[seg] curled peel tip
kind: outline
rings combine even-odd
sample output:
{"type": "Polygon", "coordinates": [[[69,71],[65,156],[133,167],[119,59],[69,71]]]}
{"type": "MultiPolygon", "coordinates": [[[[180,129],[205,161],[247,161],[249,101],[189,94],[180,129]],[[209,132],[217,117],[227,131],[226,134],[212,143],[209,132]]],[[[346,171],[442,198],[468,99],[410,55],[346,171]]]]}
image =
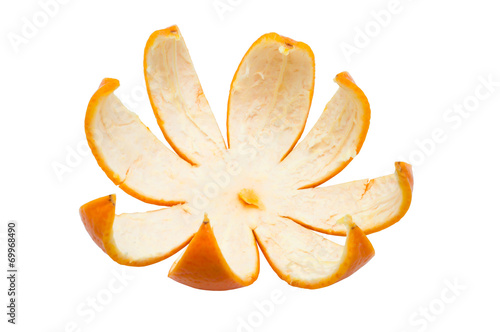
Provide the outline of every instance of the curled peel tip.
{"type": "Polygon", "coordinates": [[[355,83],[352,77],[347,71],[343,71],[335,76],[334,80],[338,85],[344,84],[348,81],[355,84],[355,83]]]}
{"type": "Polygon", "coordinates": [[[164,34],[170,37],[175,37],[176,39],[180,39],[180,31],[177,25],[173,25],[165,29],[161,30],[164,34]]]}
{"type": "Polygon", "coordinates": [[[160,37],[167,38],[175,38],[176,40],[180,40],[181,38],[180,30],[177,25],[173,25],[163,29],[157,30],[152,33],[147,41],[145,51],[152,47],[154,42],[160,37]]]}
{"type": "Polygon", "coordinates": [[[395,166],[398,174],[403,177],[407,179],[410,185],[411,190],[413,190],[413,186],[414,182],[412,167],[410,164],[403,162],[395,162],[395,166]]]}
{"type": "Polygon", "coordinates": [[[114,206],[116,206],[116,194],[110,194],[109,196],[108,194],[109,200],[114,206]]]}
{"type": "Polygon", "coordinates": [[[120,85],[119,80],[112,78],[104,78],[101,82],[98,89],[100,90],[113,91],[117,89],[120,85]]]}

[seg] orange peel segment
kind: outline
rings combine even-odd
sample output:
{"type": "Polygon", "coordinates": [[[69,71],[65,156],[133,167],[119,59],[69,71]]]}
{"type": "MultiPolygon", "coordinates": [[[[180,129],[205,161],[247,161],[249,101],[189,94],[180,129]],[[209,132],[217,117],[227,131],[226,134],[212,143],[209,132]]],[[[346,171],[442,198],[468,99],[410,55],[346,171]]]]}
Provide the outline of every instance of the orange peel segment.
{"type": "Polygon", "coordinates": [[[281,279],[293,286],[312,289],[325,287],[333,284],[351,275],[368,262],[375,254],[373,247],[367,237],[353,221],[348,214],[340,221],[347,229],[346,245],[342,246],[328,240],[288,219],[274,216],[266,216],[266,221],[254,230],[259,245],[264,255],[273,269],[281,279]]]}
{"type": "Polygon", "coordinates": [[[116,199],[115,195],[109,195],[94,200],[80,207],[80,215],[86,229],[96,244],[117,263],[130,266],[146,266],[164,260],[182,249],[193,237],[201,221],[192,218],[188,208],[182,205],[178,205],[159,210],[142,213],[127,213],[115,216],[115,205],[116,199]]]}
{"type": "Polygon", "coordinates": [[[259,270],[257,265],[256,273],[252,277],[247,280],[243,280],[237,275],[233,271],[222,254],[212,228],[206,216],[204,221],[183,254],[173,264],[169,272],[169,277],[183,284],[196,288],[206,290],[227,290],[239,288],[249,285],[254,282],[257,278],[259,270]]]}
{"type": "Polygon", "coordinates": [[[184,40],[177,26],[173,26],[166,29],[155,31],[150,37],[146,44],[144,56],[144,71],[149,98],[159,125],[166,139],[175,151],[184,159],[193,164],[199,164],[208,159],[221,158],[226,151],[224,140],[203,91],[184,40]]]}
{"type": "Polygon", "coordinates": [[[403,162],[395,162],[396,170],[393,174],[369,180],[360,180],[332,186],[298,190],[288,193],[286,197],[282,197],[276,200],[276,209],[280,215],[291,219],[308,228],[328,234],[346,236],[345,227],[337,223],[347,212],[356,220],[356,224],[362,229],[365,234],[370,234],[389,227],[401,219],[409,209],[412,197],[413,181],[413,173],[410,165],[403,162]]]}
{"type": "Polygon", "coordinates": [[[306,136],[280,164],[276,169],[275,173],[282,185],[296,188],[308,188],[317,186],[331,178],[344,169],[359,152],[364,142],[369,126],[371,114],[369,103],[364,93],[355,83],[351,76],[345,71],[336,76],[335,81],[340,87],[329,102],[317,122],[306,136]]]}
{"type": "Polygon", "coordinates": [[[107,78],[103,80],[99,88],[90,100],[87,110],[85,121],[85,129],[87,140],[93,154],[99,165],[113,182],[130,195],[148,203],[160,205],[172,205],[185,202],[188,196],[186,189],[194,183],[195,177],[192,165],[183,160],[159,141],[139,119],[137,115],[129,111],[113,93],[119,86],[119,80],[107,78]]]}
{"type": "Polygon", "coordinates": [[[304,129],[312,99],[314,88],[314,57],[313,53],[308,45],[274,33],[270,33],[262,36],[255,42],[246,53],[238,67],[231,84],[228,106],[227,125],[228,145],[234,150],[243,149],[253,146],[259,146],[260,163],[264,161],[271,166],[275,165],[289,153],[300,137],[304,129]]]}

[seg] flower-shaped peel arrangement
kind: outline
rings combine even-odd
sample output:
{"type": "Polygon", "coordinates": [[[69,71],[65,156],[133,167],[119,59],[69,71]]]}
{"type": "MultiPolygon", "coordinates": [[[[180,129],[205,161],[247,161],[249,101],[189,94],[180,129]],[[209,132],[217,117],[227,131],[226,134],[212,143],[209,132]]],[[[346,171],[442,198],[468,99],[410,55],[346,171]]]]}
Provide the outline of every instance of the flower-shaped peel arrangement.
{"type": "Polygon", "coordinates": [[[187,247],[170,269],[169,278],[193,287],[210,290],[226,290],[251,285],[259,274],[259,247],[276,273],[293,287],[318,288],[330,285],[351,275],[373,257],[374,250],[366,235],[383,229],[397,222],[409,209],[413,184],[411,166],[397,161],[395,173],[370,180],[362,180],[331,186],[317,187],[340,172],[358,153],[364,141],[370,121],[370,108],[365,95],[345,71],[334,78],[339,88],[310,132],[297,144],[306,123],[314,88],[314,55],[307,45],[273,33],[263,35],[248,50],[238,68],[231,84],[227,117],[227,147],[205,97],[179,29],[174,26],[153,33],[145,46],[144,69],[149,96],[158,123],[173,152],[154,136],[135,114],[129,111],[112,92],[120,86],[116,79],[104,79],[88,106],[85,122],[85,129],[89,145],[99,165],[113,182],[130,195],[147,203],[165,206],[161,209],[143,213],[127,213],[115,215],[115,194],[99,198],[82,206],[80,214],[86,228],[96,244],[114,260],[122,265],[143,266],[158,262],[187,247]],[[344,247],[332,242],[314,231],[347,237],[344,247]]]}

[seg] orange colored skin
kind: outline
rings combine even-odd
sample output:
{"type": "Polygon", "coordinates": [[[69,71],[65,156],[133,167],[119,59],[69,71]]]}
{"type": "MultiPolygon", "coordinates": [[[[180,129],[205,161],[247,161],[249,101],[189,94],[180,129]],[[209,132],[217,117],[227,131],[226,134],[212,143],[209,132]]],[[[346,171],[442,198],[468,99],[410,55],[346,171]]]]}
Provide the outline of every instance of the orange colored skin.
{"type": "Polygon", "coordinates": [[[347,223],[346,227],[348,227],[347,233],[347,237],[340,265],[335,273],[315,283],[312,283],[300,280],[293,280],[277,268],[269,258],[264,246],[262,246],[256,233],[254,233],[261,249],[268,262],[278,276],[292,286],[310,289],[316,289],[328,286],[340,281],[348,277],[365,265],[375,254],[373,246],[361,229],[351,221],[347,223]]]}
{"type": "Polygon", "coordinates": [[[140,260],[133,260],[122,254],[116,246],[113,236],[113,225],[115,218],[115,208],[116,196],[113,194],[99,198],[87,203],[80,208],[80,216],[88,233],[97,245],[116,262],[122,265],[133,266],[144,266],[153,264],[163,260],[169,257],[177,252],[188,244],[191,238],[169,252],[163,255],[140,260]]]}
{"type": "Polygon", "coordinates": [[[368,239],[363,231],[356,225],[353,222],[347,232],[347,237],[343,257],[343,261],[336,274],[331,277],[323,283],[314,285],[314,288],[319,288],[327,286],[344,279],[348,277],[358,270],[374,257],[375,251],[371,243],[368,239]]]}
{"type": "Polygon", "coordinates": [[[258,268],[255,274],[250,281],[246,282],[242,280],[232,272],[222,254],[216,240],[207,217],[202,224],[183,255],[171,268],[168,276],[176,281],[194,288],[206,290],[227,290],[234,289],[250,285],[257,279],[259,271],[258,268]]]}
{"type": "MultiPolygon", "coordinates": [[[[231,83],[229,96],[228,101],[227,115],[226,122],[226,128],[228,144],[228,148],[230,148],[230,136],[229,132],[230,122],[230,111],[231,93],[238,73],[247,56],[253,49],[257,45],[264,42],[268,42],[273,41],[279,43],[283,45],[290,46],[304,50],[308,53],[312,60],[313,66],[312,70],[313,70],[312,86],[309,95],[309,102],[308,111],[305,118],[307,119],[312,101],[313,96],[314,92],[315,76],[315,59],[314,54],[311,49],[308,45],[302,42],[298,42],[290,38],[282,36],[276,33],[269,33],[263,35],[253,43],[247,51],[239,64],[231,83]]],[[[301,129],[293,143],[288,150],[281,159],[282,160],[291,152],[301,136],[305,128],[306,122],[305,120],[301,129]]]]}
{"type": "Polygon", "coordinates": [[[115,215],[116,195],[113,194],[96,199],[85,204],[79,209],[80,216],[87,231],[96,244],[105,252],[109,254],[106,247],[110,247],[107,244],[112,236],[112,227],[115,215]]]}

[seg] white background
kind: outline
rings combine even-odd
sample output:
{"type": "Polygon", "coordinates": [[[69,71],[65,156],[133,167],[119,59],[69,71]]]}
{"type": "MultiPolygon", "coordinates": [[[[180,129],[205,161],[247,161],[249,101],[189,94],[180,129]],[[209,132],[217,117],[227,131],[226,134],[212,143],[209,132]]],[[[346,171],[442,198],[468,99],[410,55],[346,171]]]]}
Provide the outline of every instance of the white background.
{"type": "Polygon", "coordinates": [[[500,56],[498,6],[491,0],[460,1],[402,0],[392,5],[390,0],[362,1],[267,1],[263,0],[143,1],[69,1],[58,6],[47,20],[39,1],[3,1],[0,7],[1,139],[0,175],[1,191],[1,267],[6,270],[5,232],[7,220],[19,221],[19,289],[18,326],[6,324],[6,279],[0,281],[1,331],[71,331],[73,324],[81,331],[468,331],[499,331],[500,271],[498,267],[499,189],[500,56]],[[151,32],[178,23],[215,116],[223,129],[229,85],[237,65],[252,42],[262,34],[273,31],[311,45],[316,57],[316,89],[306,131],[312,126],[336,89],[333,79],[336,74],[347,69],[367,95],[372,107],[372,121],[364,147],[351,165],[328,184],[393,173],[393,162],[402,159],[413,163],[415,178],[414,200],[408,213],[397,225],[369,237],[376,250],[376,257],[353,276],[328,288],[312,291],[292,288],[278,278],[261,256],[261,276],[252,286],[228,292],[207,292],[186,287],[166,277],[173,258],[142,269],[118,266],[91,241],[77,213],[81,204],[106,194],[117,193],[118,212],[146,211],[153,208],[132,198],[113,185],[85,148],[83,122],[88,101],[104,77],[118,78],[122,84],[117,94],[131,101],[131,109],[163,140],[145,95],[142,62],[144,45],[151,32]],[[71,170],[58,177],[53,167],[65,163],[71,170]],[[393,10],[381,25],[373,14],[393,10]],[[100,297],[99,310],[89,309],[88,300],[100,297]],[[26,22],[37,23],[37,31],[23,32],[26,22]],[[482,80],[496,81],[489,92],[482,80]],[[226,5],[226,11],[219,13],[213,4],[226,5]],[[121,283],[115,274],[125,274],[128,279],[121,283]],[[276,293],[282,301],[268,305],[276,293]],[[350,55],[341,50],[348,48],[357,52],[350,55]],[[467,110],[460,115],[456,111],[458,106],[467,110]],[[257,307],[263,303],[266,316],[257,307]],[[110,287],[116,290],[109,299],[110,287]]]}

